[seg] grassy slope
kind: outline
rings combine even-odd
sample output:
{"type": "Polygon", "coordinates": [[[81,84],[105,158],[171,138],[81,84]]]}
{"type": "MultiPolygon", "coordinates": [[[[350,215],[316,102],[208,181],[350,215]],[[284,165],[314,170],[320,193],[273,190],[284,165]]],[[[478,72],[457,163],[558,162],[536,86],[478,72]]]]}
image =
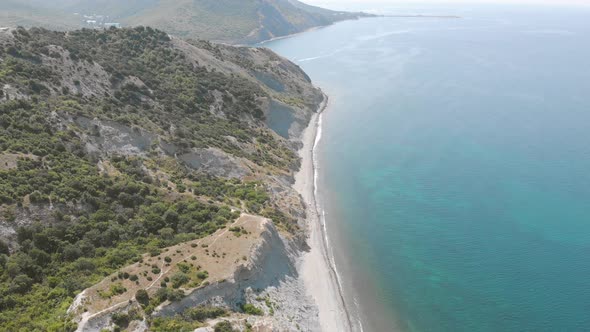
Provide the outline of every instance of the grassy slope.
{"type": "Polygon", "coordinates": [[[245,42],[254,43],[270,38],[300,32],[307,29],[318,26],[328,25],[340,20],[357,18],[360,14],[337,12],[287,0],[185,0],[161,0],[159,4],[145,11],[141,11],[131,17],[122,20],[131,25],[148,25],[160,28],[180,36],[241,43],[245,42]]]}
{"type": "Polygon", "coordinates": [[[245,36],[258,27],[258,18],[256,1],[248,0],[243,1],[227,0],[217,0],[213,1],[207,0],[161,0],[158,5],[123,19],[126,24],[135,25],[155,26],[177,36],[184,37],[220,40],[234,40],[245,36]]]}

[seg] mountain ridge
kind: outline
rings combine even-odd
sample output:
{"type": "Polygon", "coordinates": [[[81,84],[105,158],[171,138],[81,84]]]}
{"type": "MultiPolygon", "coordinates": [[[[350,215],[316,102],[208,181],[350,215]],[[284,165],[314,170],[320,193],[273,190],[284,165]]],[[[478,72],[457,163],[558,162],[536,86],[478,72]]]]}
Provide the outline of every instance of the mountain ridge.
{"type": "Polygon", "coordinates": [[[26,0],[17,2],[8,0],[0,17],[0,26],[10,26],[21,25],[27,27],[39,26],[62,30],[67,30],[104,24],[106,19],[127,26],[151,26],[183,38],[204,39],[233,44],[251,44],[304,31],[311,28],[329,25],[339,21],[371,16],[363,13],[352,13],[330,10],[308,5],[297,0],[134,0],[123,2],[111,0],[58,0],[50,4],[39,0],[26,0]],[[100,16],[100,23],[87,23],[96,21],[95,16],[100,16]],[[84,15],[91,17],[85,20],[84,15]]]}

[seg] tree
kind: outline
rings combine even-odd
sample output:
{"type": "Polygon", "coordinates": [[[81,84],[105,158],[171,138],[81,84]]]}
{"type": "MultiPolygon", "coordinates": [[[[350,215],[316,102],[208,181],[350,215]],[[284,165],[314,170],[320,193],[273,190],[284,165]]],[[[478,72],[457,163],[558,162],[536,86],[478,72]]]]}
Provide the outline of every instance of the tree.
{"type": "Polygon", "coordinates": [[[63,252],[63,256],[66,261],[73,261],[77,259],[83,255],[81,254],[83,254],[81,249],[75,245],[70,245],[66,246],[63,252]]]}
{"type": "Polygon", "coordinates": [[[180,272],[178,272],[171,277],[171,280],[173,288],[178,288],[183,285],[190,281],[190,279],[188,275],[184,273],[180,272]]]}
{"type": "Polygon", "coordinates": [[[22,274],[29,276],[30,278],[34,278],[38,280],[42,280],[42,270],[33,260],[28,254],[24,253],[18,253],[11,256],[7,264],[7,271],[9,275],[14,278],[22,274]]]}
{"type": "Polygon", "coordinates": [[[146,306],[149,305],[149,301],[150,301],[149,295],[146,290],[142,289],[140,289],[136,292],[135,297],[135,298],[139,304],[140,303],[142,306],[146,306]]]}
{"type": "Polygon", "coordinates": [[[10,254],[8,245],[4,242],[5,241],[0,240],[0,254],[10,255],[8,254],[10,254]]]}
{"type": "Polygon", "coordinates": [[[10,290],[13,292],[23,294],[29,291],[33,282],[33,281],[29,276],[22,274],[20,274],[13,279],[10,285],[10,290]]]}
{"type": "Polygon", "coordinates": [[[235,331],[232,326],[230,322],[226,321],[221,321],[215,325],[214,330],[216,332],[233,332],[235,331]]]}

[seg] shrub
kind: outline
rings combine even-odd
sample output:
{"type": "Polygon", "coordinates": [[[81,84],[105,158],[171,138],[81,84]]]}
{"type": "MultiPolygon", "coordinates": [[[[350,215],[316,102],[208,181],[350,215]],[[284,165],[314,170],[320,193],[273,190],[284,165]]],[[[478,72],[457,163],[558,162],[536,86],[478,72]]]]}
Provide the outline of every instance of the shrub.
{"type": "Polygon", "coordinates": [[[196,276],[200,279],[204,280],[204,279],[208,278],[208,272],[206,271],[200,271],[198,272],[197,272],[196,276]]]}
{"type": "Polygon", "coordinates": [[[190,266],[188,264],[184,263],[181,263],[177,264],[177,266],[180,271],[184,273],[188,273],[190,270],[190,266]]]}
{"type": "Polygon", "coordinates": [[[237,330],[233,329],[233,328],[230,322],[226,321],[221,321],[223,322],[218,322],[214,327],[214,332],[234,332],[237,330]]]}
{"type": "Polygon", "coordinates": [[[12,280],[10,284],[10,288],[9,288],[11,292],[23,294],[29,291],[31,286],[33,283],[33,279],[26,275],[22,274],[17,276],[12,280]]]}
{"type": "Polygon", "coordinates": [[[124,313],[117,313],[119,312],[112,314],[111,318],[114,324],[115,324],[120,327],[126,328],[129,324],[130,322],[130,318],[128,314],[124,313]]]}
{"type": "Polygon", "coordinates": [[[190,279],[188,275],[186,273],[178,272],[171,277],[172,287],[174,288],[178,288],[187,283],[191,280],[190,279]]]}
{"type": "Polygon", "coordinates": [[[211,319],[226,315],[229,313],[225,309],[217,307],[198,306],[198,307],[187,309],[183,314],[184,317],[191,320],[201,321],[205,321],[207,319],[211,319]]]}
{"type": "Polygon", "coordinates": [[[259,316],[264,314],[264,312],[260,309],[254,306],[254,305],[249,303],[242,305],[242,307],[241,307],[244,312],[245,313],[251,315],[257,315],[259,316]]]}
{"type": "Polygon", "coordinates": [[[136,293],[135,296],[136,300],[143,306],[145,306],[149,305],[150,298],[148,293],[147,291],[143,289],[139,289],[136,293]]]}

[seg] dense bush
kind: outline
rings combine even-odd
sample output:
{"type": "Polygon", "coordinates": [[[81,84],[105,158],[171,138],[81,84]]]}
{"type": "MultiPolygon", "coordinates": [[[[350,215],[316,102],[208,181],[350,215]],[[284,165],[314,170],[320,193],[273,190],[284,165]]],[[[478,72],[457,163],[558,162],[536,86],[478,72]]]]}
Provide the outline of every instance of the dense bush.
{"type": "Polygon", "coordinates": [[[264,313],[263,311],[252,304],[248,303],[244,304],[241,307],[244,312],[245,313],[251,315],[263,315],[264,313]]]}
{"type": "Polygon", "coordinates": [[[198,307],[188,309],[184,312],[182,316],[187,320],[200,321],[202,322],[208,319],[211,319],[227,315],[229,313],[225,309],[217,307],[198,306],[198,307]]]}
{"type": "Polygon", "coordinates": [[[217,332],[234,332],[237,330],[233,329],[233,328],[230,322],[226,321],[220,321],[222,322],[218,322],[214,327],[214,331],[217,332]]]}
{"type": "Polygon", "coordinates": [[[150,305],[149,304],[149,299],[150,301],[149,295],[146,290],[142,289],[141,289],[136,292],[135,298],[137,301],[139,303],[144,306],[150,305]]]}

